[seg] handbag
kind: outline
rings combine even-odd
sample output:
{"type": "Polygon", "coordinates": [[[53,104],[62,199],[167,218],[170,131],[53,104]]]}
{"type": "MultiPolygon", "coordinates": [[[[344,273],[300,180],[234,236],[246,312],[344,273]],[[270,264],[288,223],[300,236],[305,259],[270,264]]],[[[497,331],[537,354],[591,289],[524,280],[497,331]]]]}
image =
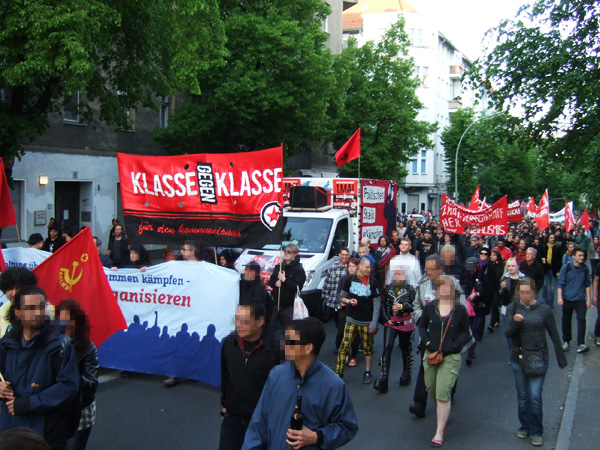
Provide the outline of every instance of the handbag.
{"type": "Polygon", "coordinates": [[[294,302],[293,315],[293,320],[306,319],[309,315],[308,310],[303,301],[301,297],[299,288],[298,287],[294,302]]]}
{"type": "Polygon", "coordinates": [[[442,349],[442,345],[451,322],[453,315],[452,313],[446,327],[441,341],[438,350],[433,352],[429,353],[427,357],[427,361],[429,365],[438,365],[442,363],[444,359],[441,349],[442,349]]]}
{"type": "Polygon", "coordinates": [[[521,366],[523,372],[526,376],[531,377],[538,377],[546,374],[547,369],[542,350],[531,350],[520,348],[519,355],[519,362],[521,366]]]}

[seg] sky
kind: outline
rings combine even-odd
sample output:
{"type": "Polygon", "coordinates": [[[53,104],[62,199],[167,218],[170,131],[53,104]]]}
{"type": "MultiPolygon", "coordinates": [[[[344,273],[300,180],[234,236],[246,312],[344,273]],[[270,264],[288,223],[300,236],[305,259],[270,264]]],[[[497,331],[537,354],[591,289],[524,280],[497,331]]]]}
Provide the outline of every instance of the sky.
{"type": "Polygon", "coordinates": [[[496,26],[504,19],[514,19],[519,8],[531,2],[526,0],[406,0],[420,13],[426,14],[433,18],[440,28],[441,32],[460,50],[470,59],[474,60],[481,55],[482,49],[481,42],[486,31],[496,26]]]}

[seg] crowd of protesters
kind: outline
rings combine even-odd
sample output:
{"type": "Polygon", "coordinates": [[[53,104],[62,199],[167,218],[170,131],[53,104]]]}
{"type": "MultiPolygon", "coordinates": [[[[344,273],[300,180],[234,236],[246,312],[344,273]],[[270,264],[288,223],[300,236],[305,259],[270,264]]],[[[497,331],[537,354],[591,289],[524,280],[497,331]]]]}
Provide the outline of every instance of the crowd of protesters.
{"type": "MultiPolygon", "coordinates": [[[[331,312],[337,327],[335,342],[337,360],[335,368],[327,368],[317,359],[326,334],[321,323],[315,319],[293,320],[294,301],[306,278],[296,244],[286,245],[282,265],[275,268],[265,288],[260,281],[261,266],[255,261],[248,262],[241,277],[239,305],[235,317],[235,331],[222,343],[221,449],[304,447],[337,448],[353,438],[358,429],[352,403],[345,385],[346,368],[356,367],[359,346],[366,362],[362,380],[382,394],[388,393],[393,346],[398,339],[404,368],[398,375],[400,387],[414,384],[414,395],[408,411],[418,417],[425,417],[429,396],[436,406],[437,426],[430,444],[434,447],[444,446],[445,429],[463,360],[468,367],[474,365],[478,341],[503,327],[517,390],[519,427],[516,436],[542,446],[543,424],[541,393],[550,355],[545,336],[549,335],[560,368],[566,367],[565,352],[571,351],[573,311],[577,320],[576,352],[585,353],[591,349],[586,345],[585,314],[592,304],[597,306],[600,271],[600,230],[595,220],[589,230],[580,227],[567,233],[563,224],[551,224],[550,229],[538,230],[533,220],[511,225],[506,236],[477,236],[467,226],[462,234],[449,233],[428,213],[417,220],[403,217],[389,236],[381,236],[374,245],[364,238],[355,254],[343,247],[326,277],[322,295],[323,309],[331,312]],[[300,429],[289,428],[289,411],[294,404],[301,409],[305,421],[300,429]],[[556,306],[562,307],[561,336],[551,310],[556,306]],[[383,348],[375,348],[374,336],[383,329],[383,348]],[[332,404],[340,406],[325,417],[317,411],[332,404]],[[376,354],[380,369],[378,376],[371,374],[376,354]],[[415,379],[412,368],[416,350],[419,369],[415,379]],[[537,372],[522,361],[535,361],[537,372]]],[[[0,370],[7,381],[0,382],[0,395],[3,399],[1,430],[29,427],[45,437],[51,448],[84,449],[95,419],[95,396],[98,362],[94,345],[89,339],[89,323],[76,300],[65,301],[54,310],[46,305],[45,295],[27,270],[10,268],[0,278],[0,287],[9,301],[0,318],[5,336],[0,343],[0,370]],[[58,378],[48,375],[36,392],[25,392],[14,382],[24,375],[13,372],[20,358],[44,351],[49,340],[70,349],[60,361],[40,362],[38,371],[62,373],[60,390],[58,378]],[[57,424],[52,413],[61,410],[78,417],[75,426],[66,419],[57,424]],[[46,401],[53,403],[42,413],[31,414],[32,405],[46,401]],[[59,399],[43,396],[45,388],[62,394],[59,399]]],[[[129,245],[122,227],[115,218],[102,261],[105,267],[146,269],[153,262],[143,245],[129,245]]],[[[186,241],[177,252],[165,252],[160,262],[175,259],[208,261],[233,270],[234,251],[205,248],[193,241],[186,241]]],[[[31,235],[29,246],[54,251],[74,236],[70,229],[59,236],[57,224],[49,224],[48,238],[31,235]]],[[[594,331],[595,344],[600,347],[600,313],[594,331]]],[[[167,378],[165,387],[175,386],[179,379],[167,378]]],[[[103,242],[94,236],[99,252],[103,242]]]]}

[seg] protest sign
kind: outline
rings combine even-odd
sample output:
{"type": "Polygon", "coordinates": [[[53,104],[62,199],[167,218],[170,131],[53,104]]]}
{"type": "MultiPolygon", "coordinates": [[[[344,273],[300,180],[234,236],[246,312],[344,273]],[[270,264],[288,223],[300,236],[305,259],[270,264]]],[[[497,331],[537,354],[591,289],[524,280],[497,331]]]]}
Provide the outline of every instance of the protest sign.
{"type": "Polygon", "coordinates": [[[465,226],[469,225],[473,234],[484,236],[495,236],[504,235],[508,232],[507,209],[507,204],[506,195],[492,205],[478,211],[474,211],[460,206],[443,194],[441,211],[440,212],[440,221],[446,232],[451,233],[463,234],[465,226]]]}

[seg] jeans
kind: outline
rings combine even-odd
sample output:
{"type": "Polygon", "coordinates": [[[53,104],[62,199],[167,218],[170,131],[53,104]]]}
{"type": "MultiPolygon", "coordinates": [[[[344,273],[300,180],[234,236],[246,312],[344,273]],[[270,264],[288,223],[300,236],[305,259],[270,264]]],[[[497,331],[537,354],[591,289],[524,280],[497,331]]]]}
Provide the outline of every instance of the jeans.
{"type": "Polygon", "coordinates": [[[585,344],[586,324],[586,311],[587,313],[586,301],[570,301],[564,300],[562,318],[562,324],[563,342],[570,342],[572,339],[572,333],[571,329],[572,323],[572,316],[574,309],[576,313],[577,329],[577,345],[585,344]]]}
{"type": "MultiPolygon", "coordinates": [[[[535,436],[542,436],[543,432],[543,423],[542,392],[545,375],[537,377],[529,377],[524,374],[519,363],[510,361],[510,365],[513,370],[518,399],[518,416],[520,424],[520,430],[529,431],[530,435],[535,436]]],[[[548,361],[546,360],[544,365],[548,366],[548,361]]]]}
{"type": "Polygon", "coordinates": [[[241,420],[226,413],[222,421],[221,426],[219,450],[240,450],[243,444],[245,435],[249,422],[241,420]]]}
{"type": "Polygon", "coordinates": [[[545,279],[543,287],[541,291],[542,301],[549,306],[553,306],[554,299],[556,287],[557,280],[550,268],[545,275],[545,279]]]}
{"type": "Polygon", "coordinates": [[[64,449],[67,450],[85,450],[90,434],[91,434],[92,426],[82,430],[78,430],[74,436],[68,440],[66,442],[64,449]]]}

